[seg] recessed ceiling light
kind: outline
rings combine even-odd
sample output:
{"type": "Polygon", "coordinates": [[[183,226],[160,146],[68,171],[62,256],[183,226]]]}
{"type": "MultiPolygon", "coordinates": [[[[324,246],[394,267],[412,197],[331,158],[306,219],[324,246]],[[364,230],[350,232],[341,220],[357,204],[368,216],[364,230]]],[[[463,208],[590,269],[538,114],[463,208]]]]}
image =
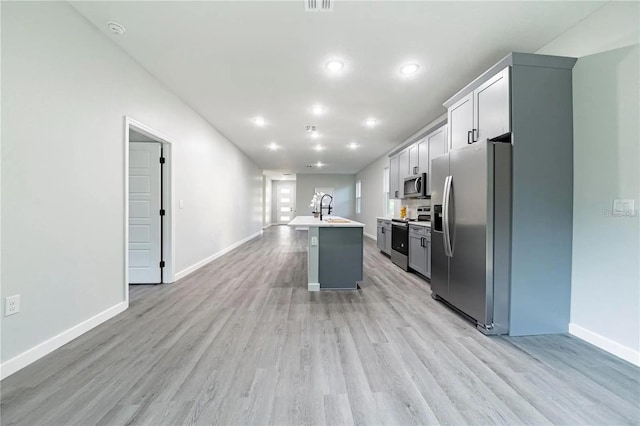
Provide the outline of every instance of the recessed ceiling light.
{"type": "Polygon", "coordinates": [[[338,60],[332,60],[326,63],[326,67],[329,71],[333,72],[337,72],[341,71],[344,67],[344,63],[338,60]]]}
{"type": "Polygon", "coordinates": [[[317,165],[315,166],[319,168],[324,166],[325,165],[321,162],[319,161],[315,164],[317,165]]]}
{"type": "Polygon", "coordinates": [[[353,150],[357,149],[359,145],[357,143],[353,142],[348,145],[348,146],[349,149],[353,150]]]}
{"type": "Polygon", "coordinates": [[[365,120],[365,125],[369,127],[373,127],[377,124],[377,120],[373,118],[369,118],[365,120]]]}
{"type": "Polygon", "coordinates": [[[314,150],[319,151],[325,150],[324,149],[324,147],[322,145],[318,144],[314,147],[314,150]]]}
{"type": "Polygon", "coordinates": [[[268,147],[269,149],[274,151],[280,148],[279,147],[275,142],[273,142],[268,145],[268,147]]]}
{"type": "Polygon", "coordinates": [[[310,133],[311,137],[311,138],[316,139],[320,137],[320,135],[317,131],[313,131],[310,133]]]}
{"type": "Polygon", "coordinates": [[[318,105],[317,105],[312,108],[312,110],[313,114],[318,115],[320,115],[324,113],[324,109],[322,106],[318,105]]]}
{"type": "Polygon", "coordinates": [[[254,124],[260,127],[265,126],[266,122],[264,118],[259,116],[254,118],[252,120],[254,124]]]}
{"type": "Polygon", "coordinates": [[[416,73],[419,69],[420,68],[418,64],[414,63],[410,63],[403,65],[400,69],[400,73],[404,75],[410,75],[416,73]]]}
{"type": "Polygon", "coordinates": [[[126,29],[122,25],[118,23],[113,21],[108,21],[107,24],[108,29],[115,35],[121,35],[125,33],[126,29]]]}

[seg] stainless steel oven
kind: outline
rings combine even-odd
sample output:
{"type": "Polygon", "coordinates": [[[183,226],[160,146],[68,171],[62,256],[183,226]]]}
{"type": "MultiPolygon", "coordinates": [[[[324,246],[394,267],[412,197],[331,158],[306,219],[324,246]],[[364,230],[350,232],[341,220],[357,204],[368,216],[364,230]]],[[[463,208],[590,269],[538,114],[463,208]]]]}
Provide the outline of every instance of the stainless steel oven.
{"type": "Polygon", "coordinates": [[[405,270],[408,270],[408,261],[409,239],[409,230],[407,222],[393,219],[392,222],[392,234],[391,257],[392,262],[405,270]]]}

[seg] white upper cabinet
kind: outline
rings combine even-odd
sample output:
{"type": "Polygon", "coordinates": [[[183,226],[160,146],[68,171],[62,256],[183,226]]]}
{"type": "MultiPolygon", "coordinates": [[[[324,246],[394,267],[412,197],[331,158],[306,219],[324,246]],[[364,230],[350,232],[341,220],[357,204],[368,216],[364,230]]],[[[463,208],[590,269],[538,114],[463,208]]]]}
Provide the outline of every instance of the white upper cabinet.
{"type": "Polygon", "coordinates": [[[509,132],[510,130],[510,107],[509,84],[509,68],[507,67],[479,87],[474,92],[474,125],[475,133],[473,138],[474,142],[479,140],[495,138],[509,132]]]}
{"type": "Polygon", "coordinates": [[[428,141],[428,137],[426,137],[418,142],[417,143],[418,169],[418,173],[429,173],[429,154],[428,141]]]}
{"type": "Polygon", "coordinates": [[[409,171],[408,176],[415,175],[419,174],[419,158],[418,145],[417,143],[411,146],[410,146],[408,150],[409,154],[409,171]]]}
{"type": "Polygon", "coordinates": [[[399,171],[399,156],[394,157],[390,158],[389,165],[389,198],[400,198],[401,196],[400,192],[399,171]]]}
{"type": "MultiPolygon", "coordinates": [[[[448,151],[447,148],[447,124],[438,129],[427,136],[425,140],[428,144],[428,164],[430,165],[432,160],[437,157],[444,154],[448,151]]],[[[431,176],[428,177],[428,195],[432,194],[431,193],[431,176]]]]}
{"type": "Polygon", "coordinates": [[[409,170],[409,151],[410,150],[406,149],[400,153],[398,157],[399,159],[398,165],[399,169],[399,180],[398,178],[400,193],[400,198],[404,198],[404,179],[410,175],[409,170]]]}
{"type": "Polygon", "coordinates": [[[455,149],[481,140],[494,138],[510,132],[510,94],[509,73],[510,67],[506,67],[474,90],[449,107],[448,112],[449,136],[449,143],[450,149],[455,149]]]}
{"type": "Polygon", "coordinates": [[[455,149],[466,145],[472,142],[473,116],[473,93],[469,93],[469,94],[450,107],[448,111],[449,141],[450,149],[455,149]]]}

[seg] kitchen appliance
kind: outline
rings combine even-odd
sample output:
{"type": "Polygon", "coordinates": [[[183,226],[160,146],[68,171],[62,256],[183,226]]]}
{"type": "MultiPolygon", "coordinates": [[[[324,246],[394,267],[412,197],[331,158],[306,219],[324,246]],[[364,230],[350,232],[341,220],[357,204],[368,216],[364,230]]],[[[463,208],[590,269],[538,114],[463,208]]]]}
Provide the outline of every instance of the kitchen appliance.
{"type": "Polygon", "coordinates": [[[433,212],[431,242],[431,279],[432,297],[446,302],[475,322],[479,330],[486,334],[507,334],[509,330],[509,309],[511,238],[511,145],[507,143],[481,141],[449,152],[432,160],[432,202],[433,212]]]}
{"type": "Polygon", "coordinates": [[[391,253],[390,255],[392,262],[406,271],[408,271],[409,238],[409,232],[408,223],[416,219],[400,219],[394,218],[392,221],[392,227],[391,238],[392,242],[391,247],[391,253]]]}
{"type": "Polygon", "coordinates": [[[427,186],[428,173],[422,173],[417,176],[408,177],[404,179],[404,198],[430,198],[427,195],[427,186]]]}
{"type": "Polygon", "coordinates": [[[423,221],[430,222],[431,220],[431,207],[429,206],[421,206],[417,207],[417,221],[423,221]]]}

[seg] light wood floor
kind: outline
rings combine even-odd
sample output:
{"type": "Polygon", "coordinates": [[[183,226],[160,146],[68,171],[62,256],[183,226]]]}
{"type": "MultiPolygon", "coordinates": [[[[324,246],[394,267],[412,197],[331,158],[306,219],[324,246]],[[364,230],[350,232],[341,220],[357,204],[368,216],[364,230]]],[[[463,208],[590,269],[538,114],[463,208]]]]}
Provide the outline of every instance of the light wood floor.
{"type": "Polygon", "coordinates": [[[222,257],[173,285],[132,287],[130,309],[2,382],[1,425],[74,424],[218,424],[223,425],[380,424],[596,424],[640,424],[640,369],[568,335],[511,338],[483,336],[473,326],[430,297],[429,284],[397,268],[366,238],[365,279],[361,291],[309,293],[306,289],[306,233],[273,226],[260,237],[222,257]]]}

